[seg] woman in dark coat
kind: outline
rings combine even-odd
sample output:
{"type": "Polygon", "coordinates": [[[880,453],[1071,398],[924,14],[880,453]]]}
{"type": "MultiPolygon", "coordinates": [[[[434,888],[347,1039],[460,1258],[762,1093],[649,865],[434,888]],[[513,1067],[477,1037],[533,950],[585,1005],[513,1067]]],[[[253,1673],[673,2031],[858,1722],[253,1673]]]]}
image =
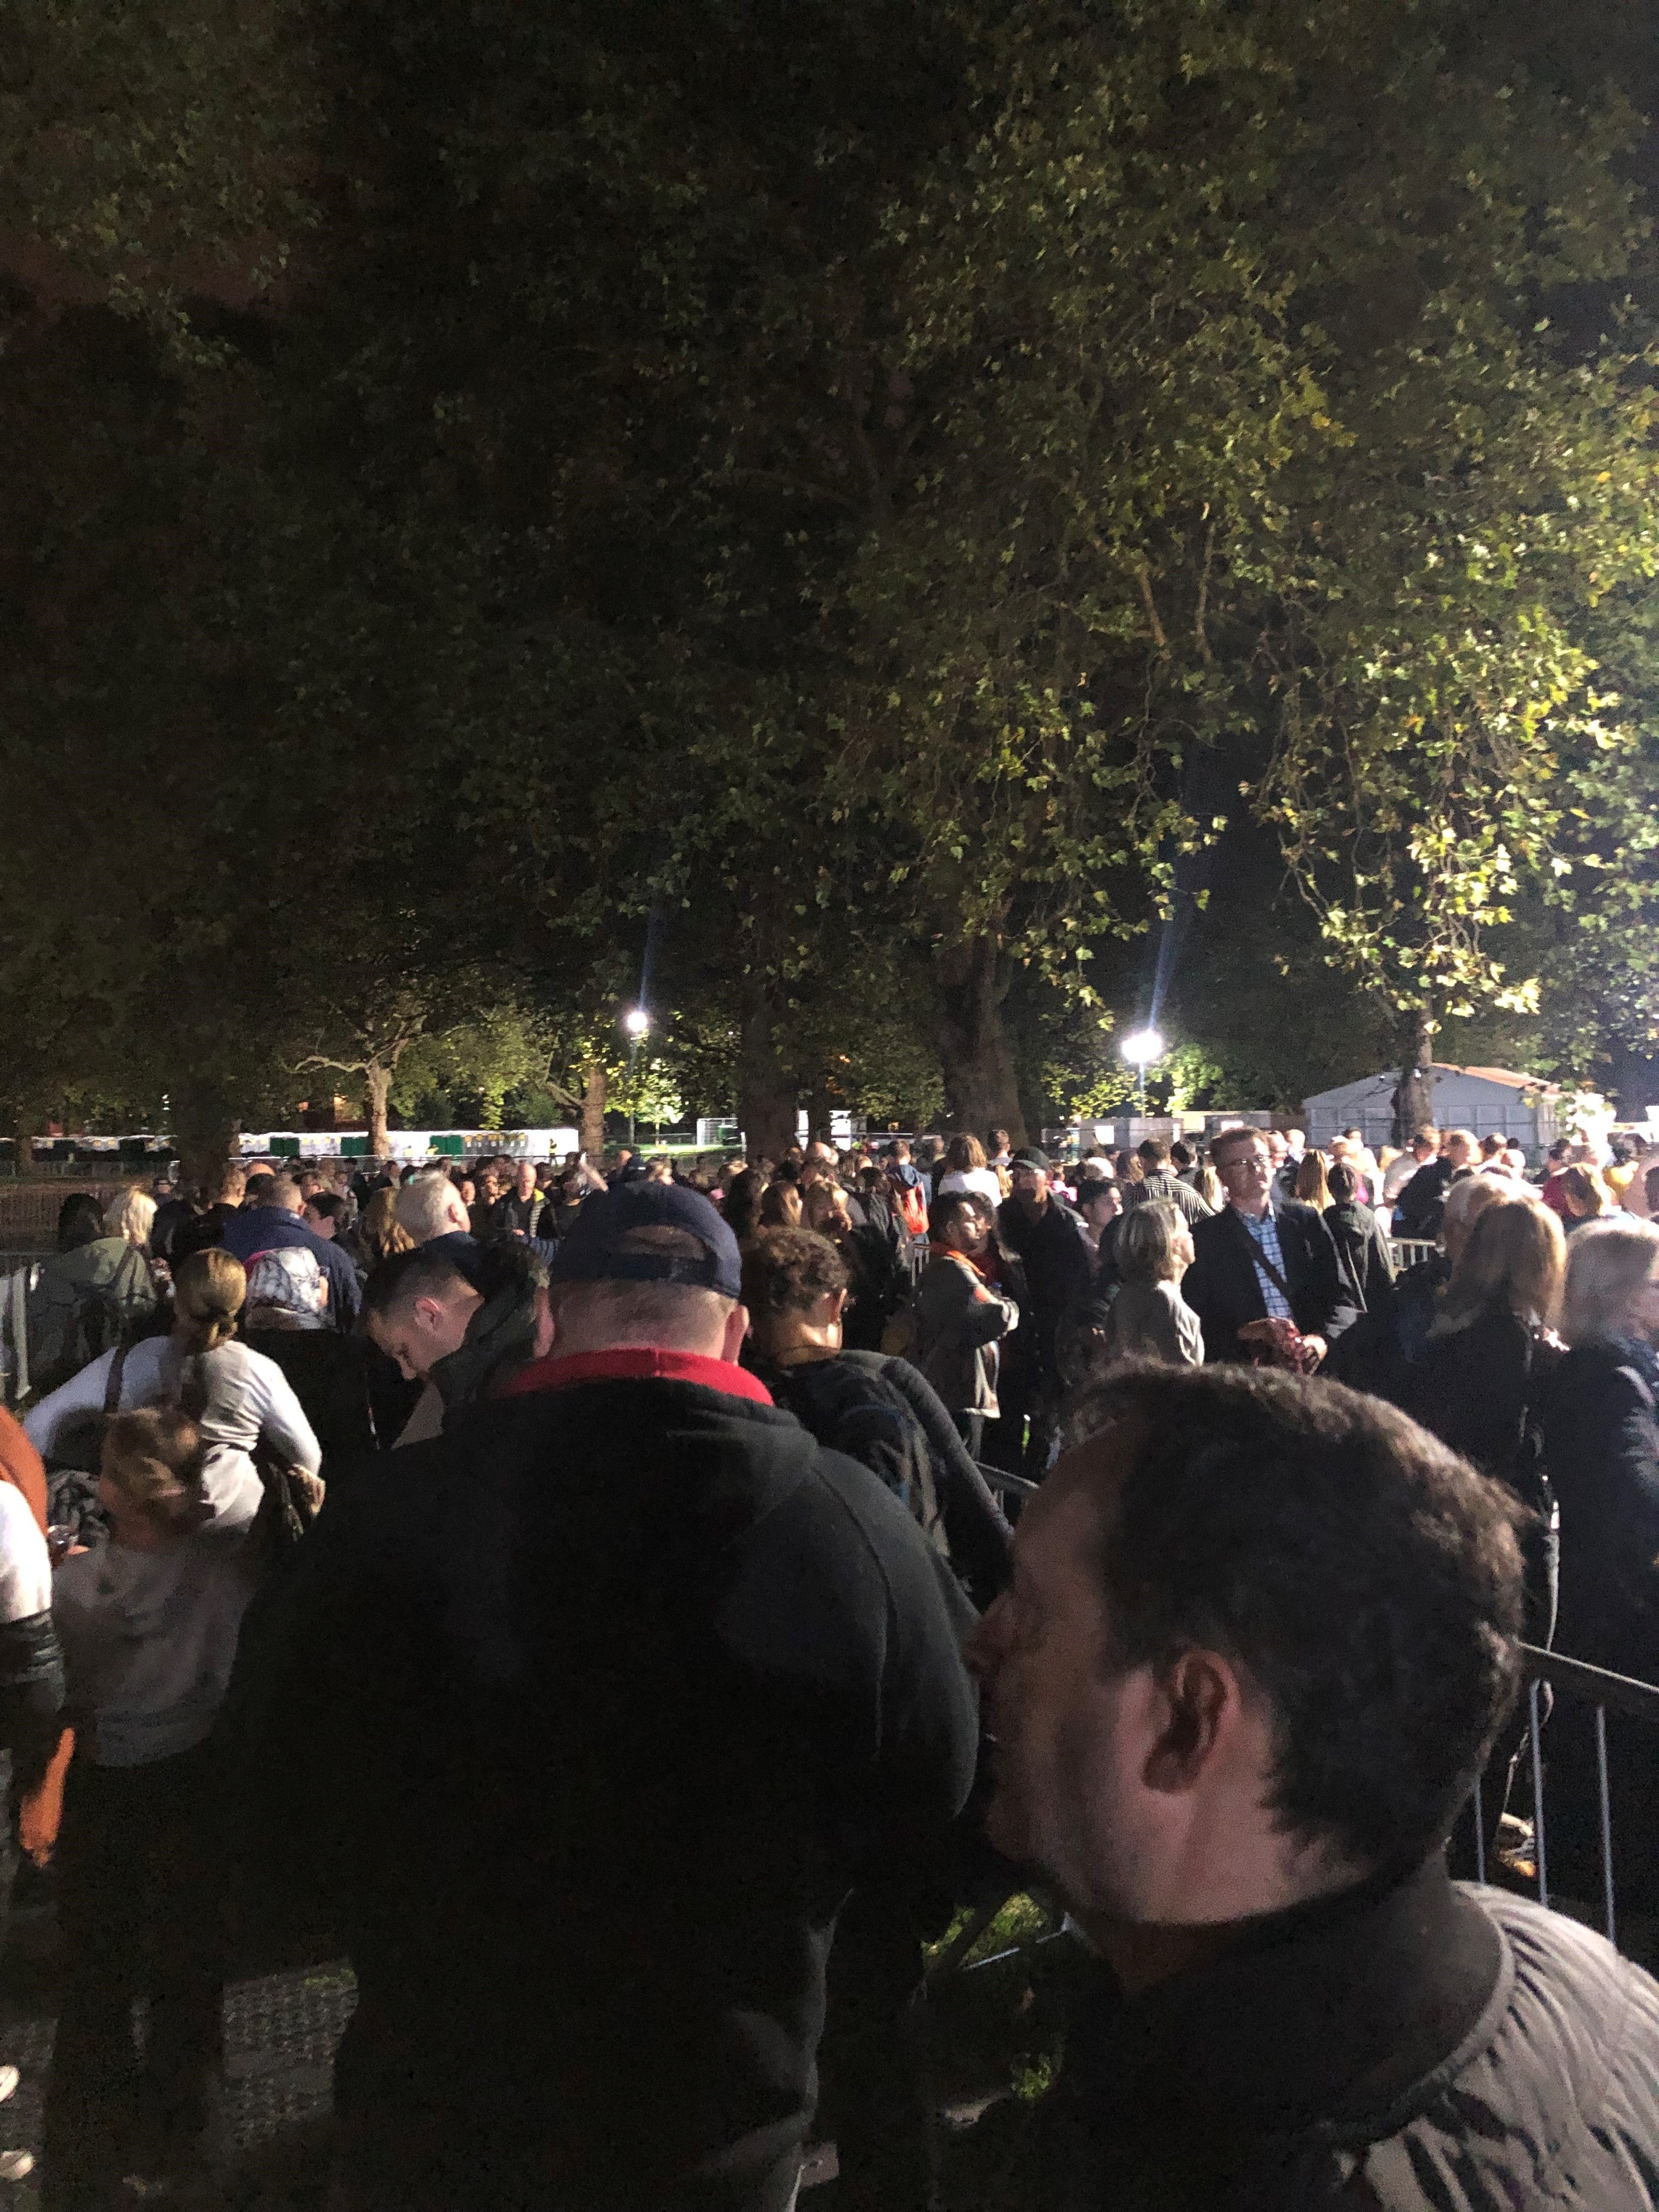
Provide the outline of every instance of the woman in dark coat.
{"type": "MultiPolygon", "coordinates": [[[[1545,1456],[1561,1513],[1560,1597],[1555,1646],[1567,1656],[1659,1685],[1659,1227],[1622,1215],[1583,1225],[1569,1242],[1563,1332],[1570,1348],[1551,1377],[1543,1400],[1545,1456]]],[[[1547,1836],[1552,1884],[1594,1905],[1600,1896],[1597,1769],[1591,1708],[1563,1696],[1547,1734],[1547,1836]]],[[[1659,1729],[1609,1711],[1607,1726],[1616,1894],[1620,1911],[1659,1908],[1659,1729]]]]}
{"type": "Polygon", "coordinates": [[[1373,1311],[1386,1304],[1393,1295],[1395,1272],[1389,1240],[1377,1214],[1358,1202],[1359,1176],[1354,1169],[1340,1160],[1330,1167],[1327,1179],[1330,1200],[1322,1215],[1336,1244],[1340,1264],[1362,1311],[1373,1311]]]}
{"type": "MultiPolygon", "coordinates": [[[[1553,1330],[1561,1304],[1565,1256],[1562,1230],[1554,1212],[1514,1185],[1515,1197],[1486,1205],[1462,1245],[1417,1364],[1406,1370],[1401,1401],[1419,1422],[1511,1492],[1528,1515],[1521,1534],[1527,1568],[1526,1640],[1548,1648],[1553,1633],[1558,1590],[1559,1522],[1555,1500],[1542,1464],[1539,1404],[1546,1377],[1562,1354],[1553,1330]]],[[[1499,1738],[1483,1778],[1481,1803],[1489,1854],[1512,1790],[1527,1734],[1524,1720],[1499,1738]]],[[[1461,1819],[1453,1843],[1454,1872],[1472,1876],[1477,1871],[1471,1828],[1461,1819]]]]}

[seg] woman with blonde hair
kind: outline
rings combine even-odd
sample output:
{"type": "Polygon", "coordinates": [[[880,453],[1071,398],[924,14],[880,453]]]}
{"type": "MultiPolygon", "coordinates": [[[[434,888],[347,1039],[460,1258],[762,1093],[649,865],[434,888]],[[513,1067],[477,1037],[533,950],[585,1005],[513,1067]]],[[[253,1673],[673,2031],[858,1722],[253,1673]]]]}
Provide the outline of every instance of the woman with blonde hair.
{"type": "Polygon", "coordinates": [[[1322,1215],[1332,1202],[1328,1187],[1326,1160],[1321,1152],[1310,1146],[1304,1153],[1295,1178],[1295,1196],[1297,1200],[1314,1206],[1322,1215]]]}
{"type": "MultiPolygon", "coordinates": [[[[52,1595],[77,1746],[68,1778],[56,1869],[66,1968],[46,2100],[45,2143],[54,2203],[97,2202],[137,2165],[151,2176],[186,2166],[211,2116],[222,2064],[224,1966],[220,1933],[219,1768],[208,1747],[230,1676],[242,1616],[256,1583],[251,1534],[264,1492],[251,1464],[210,1480],[213,1449],[204,1431],[174,1407],[115,1414],[104,1436],[98,1492],[111,1523],[108,1543],[68,1558],[57,1571],[52,1595]],[[132,1999],[149,1999],[143,2075],[133,2037],[132,1999]]],[[[222,1358],[233,1348],[219,1336],[221,1282],[209,1297],[198,1279],[197,1358],[222,1358]]]]}
{"type": "Polygon", "coordinates": [[[1204,1344],[1200,1319],[1181,1295],[1180,1284],[1194,1255],[1191,1228],[1174,1204],[1155,1199],[1128,1209],[1117,1229],[1114,1257],[1122,1282],[1111,1307],[1111,1354],[1114,1358],[1144,1358],[1171,1364],[1203,1364],[1204,1344]]]}
{"type": "MultiPolygon", "coordinates": [[[[1424,1353],[1413,1373],[1407,1410],[1442,1440],[1516,1491],[1534,1511],[1547,1512],[1549,1504],[1539,1488],[1531,1415],[1541,1379],[1559,1355],[1559,1343],[1552,1333],[1559,1312],[1565,1270],[1564,1234],[1552,1209],[1518,1197],[1487,1205],[1475,1219],[1440,1299],[1424,1353]]],[[[1535,1610],[1530,1626],[1535,1642],[1547,1639],[1535,1610]]]]}
{"type": "Polygon", "coordinates": [[[149,1256],[151,1233],[157,1209],[156,1200],[136,1184],[123,1190],[111,1202],[105,1211],[105,1234],[112,1237],[120,1237],[135,1248],[149,1256]]]}

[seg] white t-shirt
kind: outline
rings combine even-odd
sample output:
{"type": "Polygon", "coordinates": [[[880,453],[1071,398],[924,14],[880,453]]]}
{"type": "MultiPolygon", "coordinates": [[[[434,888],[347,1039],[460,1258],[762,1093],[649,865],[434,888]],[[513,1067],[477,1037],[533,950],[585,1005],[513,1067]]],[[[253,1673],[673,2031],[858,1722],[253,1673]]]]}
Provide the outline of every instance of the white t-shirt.
{"type": "Polygon", "coordinates": [[[9,1481],[0,1481],[0,1624],[9,1624],[46,1611],[52,1605],[52,1570],[46,1540],[23,1494],[9,1481]]]}
{"type": "Polygon", "coordinates": [[[1425,1163],[1419,1161],[1407,1150],[1389,1165],[1382,1180],[1382,1197],[1383,1203],[1390,1206],[1397,1201],[1406,1185],[1425,1163]]]}
{"type": "Polygon", "coordinates": [[[937,1194],[941,1196],[957,1191],[968,1192],[986,1197],[994,1208],[1001,1203],[1001,1188],[995,1172],[988,1167],[963,1170],[953,1170],[945,1175],[937,1185],[937,1194]]]}

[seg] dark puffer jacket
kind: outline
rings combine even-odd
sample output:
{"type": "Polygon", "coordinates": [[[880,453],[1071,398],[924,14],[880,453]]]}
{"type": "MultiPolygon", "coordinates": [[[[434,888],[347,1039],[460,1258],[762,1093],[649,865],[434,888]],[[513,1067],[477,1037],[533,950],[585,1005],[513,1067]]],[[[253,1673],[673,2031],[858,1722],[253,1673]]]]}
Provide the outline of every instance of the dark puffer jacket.
{"type": "Polygon", "coordinates": [[[1062,2078],[999,2163],[957,2198],[982,2212],[1035,2204],[1062,2212],[1517,2212],[1519,2208],[1579,2208],[1581,2212],[1653,2212],[1659,2164],[1659,1985],[1580,1924],[1507,1893],[1449,1884],[1438,1855],[1408,1881],[1273,1916],[1216,1958],[1127,2002],[1109,1989],[1073,2024],[1062,2078]]]}

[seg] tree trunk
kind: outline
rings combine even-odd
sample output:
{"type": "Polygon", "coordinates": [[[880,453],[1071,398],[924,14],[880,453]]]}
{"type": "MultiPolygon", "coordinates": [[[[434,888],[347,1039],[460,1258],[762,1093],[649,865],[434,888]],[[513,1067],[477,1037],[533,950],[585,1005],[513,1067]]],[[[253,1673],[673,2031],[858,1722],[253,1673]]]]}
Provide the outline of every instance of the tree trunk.
{"type": "Polygon", "coordinates": [[[1429,1073],[1433,1059],[1434,1024],[1431,1009],[1425,1007],[1409,1012],[1404,1023],[1401,1075],[1394,1095],[1394,1143],[1402,1149],[1407,1147],[1416,1130],[1433,1125],[1434,1115],[1432,1085],[1429,1073]]]}
{"type": "Polygon", "coordinates": [[[185,1188],[207,1191],[216,1188],[225,1164],[235,1150],[240,1125],[227,1093],[214,1084],[186,1079],[179,1088],[173,1107],[174,1134],[180,1161],[181,1178],[185,1188]]]}
{"type": "Polygon", "coordinates": [[[368,1133],[368,1149],[370,1155],[384,1159],[390,1152],[387,1110],[392,1070],[377,1060],[369,1064],[362,1073],[368,1133]]]}
{"type": "Polygon", "coordinates": [[[831,1127],[836,1095],[830,1074],[825,1070],[816,1076],[810,1085],[807,1099],[808,1125],[811,1137],[831,1142],[831,1127]]]}
{"type": "Polygon", "coordinates": [[[33,1139],[37,1131],[37,1115],[32,1107],[23,1106],[17,1109],[14,1117],[14,1153],[15,1173],[21,1178],[33,1176],[35,1170],[33,1139]]]}
{"type": "Polygon", "coordinates": [[[739,1045],[738,1112],[747,1158],[755,1163],[763,1158],[779,1160],[796,1138],[797,1084],[784,1066],[777,1048],[777,1010],[763,985],[750,978],[745,982],[739,1045]]]}
{"type": "Polygon", "coordinates": [[[604,1152],[607,1087],[604,1066],[595,1059],[583,1064],[584,1090],[580,1117],[579,1142],[581,1150],[596,1167],[604,1152]]]}
{"type": "Polygon", "coordinates": [[[988,935],[973,942],[945,948],[934,960],[939,1004],[939,1038],[949,1127],[984,1138],[993,1127],[1006,1127],[1016,1146],[1028,1140],[1003,1011],[1012,973],[995,939],[988,935]]]}

